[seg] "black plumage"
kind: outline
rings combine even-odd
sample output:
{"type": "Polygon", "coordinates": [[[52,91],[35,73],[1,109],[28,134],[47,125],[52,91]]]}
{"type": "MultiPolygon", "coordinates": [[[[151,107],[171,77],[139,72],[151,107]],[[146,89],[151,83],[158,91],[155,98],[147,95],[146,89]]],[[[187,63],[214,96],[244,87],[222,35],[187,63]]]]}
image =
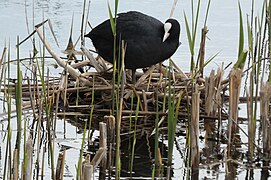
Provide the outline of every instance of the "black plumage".
{"type": "MultiPolygon", "coordinates": [[[[177,20],[173,19],[168,19],[164,24],[158,20],[152,17],[139,12],[134,11],[130,11],[130,12],[118,14],[117,19],[117,37],[116,35],[117,43],[117,53],[120,46],[120,39],[124,41],[127,45],[125,53],[125,68],[130,69],[134,71],[138,68],[145,68],[163,61],[171,57],[177,49],[179,45],[180,26],[177,20]]],[[[113,63],[113,50],[114,40],[110,22],[110,20],[108,19],[94,28],[85,36],[90,38],[99,55],[108,62],[113,63]]]]}

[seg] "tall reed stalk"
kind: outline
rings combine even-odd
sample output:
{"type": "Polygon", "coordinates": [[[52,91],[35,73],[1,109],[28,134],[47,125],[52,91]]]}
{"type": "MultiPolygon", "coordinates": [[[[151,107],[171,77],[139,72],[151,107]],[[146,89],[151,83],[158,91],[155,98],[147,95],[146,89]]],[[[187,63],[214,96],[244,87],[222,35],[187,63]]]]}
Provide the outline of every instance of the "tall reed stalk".
{"type": "Polygon", "coordinates": [[[91,128],[93,115],[94,105],[94,99],[95,93],[94,89],[95,85],[95,76],[93,76],[92,87],[92,93],[91,91],[92,97],[91,95],[92,100],[91,98],[90,113],[89,123],[88,130],[88,140],[90,143],[90,138],[91,134],[90,131],[91,133],[91,128]]]}
{"type": "Polygon", "coordinates": [[[54,141],[53,143],[54,138],[51,138],[55,135],[52,135],[53,119],[54,119],[52,115],[51,108],[52,103],[48,97],[49,97],[46,86],[46,80],[44,69],[45,69],[45,65],[44,60],[45,56],[41,57],[41,66],[39,65],[39,61],[37,57],[36,60],[39,75],[42,87],[42,95],[45,106],[45,113],[47,121],[46,120],[46,124],[48,143],[48,148],[50,152],[50,156],[51,174],[51,178],[54,179],[55,179],[55,175],[54,168],[55,170],[54,161],[54,141]]]}
{"type": "MultiPolygon", "coordinates": [[[[248,125],[249,143],[249,150],[250,158],[253,158],[254,148],[255,135],[256,129],[256,122],[257,116],[258,102],[257,100],[259,95],[260,75],[263,70],[260,68],[262,68],[262,64],[261,60],[263,56],[264,44],[264,39],[265,35],[263,34],[267,33],[263,31],[264,20],[266,9],[268,7],[265,6],[266,2],[266,0],[263,1],[262,8],[261,16],[260,17],[256,16],[254,18],[254,0],[252,0],[251,11],[251,21],[247,20],[248,38],[249,51],[248,54],[249,58],[249,62],[253,62],[251,63],[252,69],[250,75],[250,85],[248,94],[249,102],[247,107],[248,109],[248,117],[249,121],[248,125]],[[254,94],[256,100],[254,101],[254,94]]],[[[263,77],[265,75],[262,75],[262,79],[263,77]]]]}
{"type": "MultiPolygon", "coordinates": [[[[271,15],[271,0],[269,0],[267,8],[267,17],[270,17],[268,18],[267,18],[268,30],[268,34],[269,34],[268,38],[269,50],[269,63],[270,61],[271,57],[271,52],[270,54],[271,50],[271,17],[270,19],[271,15]]],[[[271,71],[269,71],[269,75],[268,80],[269,84],[271,84],[271,71]]],[[[269,69],[271,69],[271,64],[270,62],[269,64],[269,69]]]]}
{"type": "Polygon", "coordinates": [[[133,132],[134,130],[133,138],[132,147],[131,152],[132,150],[131,156],[130,167],[129,171],[130,169],[130,176],[132,179],[133,172],[132,174],[133,170],[134,155],[135,151],[136,139],[137,139],[136,135],[137,131],[136,131],[138,116],[139,108],[140,100],[140,96],[137,96],[137,100],[136,111],[134,122],[134,128],[133,132]]]}
{"type": "Polygon", "coordinates": [[[176,125],[177,123],[176,115],[174,114],[176,109],[175,110],[175,105],[176,101],[171,97],[175,97],[175,93],[174,84],[172,84],[171,76],[171,72],[174,73],[172,70],[172,66],[170,61],[169,65],[168,76],[168,103],[167,101],[168,107],[168,153],[167,162],[168,160],[167,166],[168,164],[167,173],[167,179],[171,179],[171,174],[170,172],[172,164],[173,156],[173,150],[175,138],[176,125]]]}
{"type": "MultiPolygon", "coordinates": [[[[11,167],[12,163],[11,142],[12,138],[11,119],[11,112],[12,114],[11,105],[11,100],[12,96],[10,83],[9,78],[10,80],[11,70],[11,65],[10,60],[11,62],[10,55],[10,44],[9,42],[8,52],[7,71],[7,72],[8,73],[4,73],[4,79],[6,79],[8,79],[7,84],[7,90],[4,91],[5,98],[7,106],[7,111],[8,115],[7,119],[8,123],[7,128],[8,135],[7,136],[6,146],[6,150],[4,166],[3,179],[5,180],[7,177],[7,179],[11,179],[12,177],[12,171],[11,167]],[[6,78],[6,74],[7,74],[7,78],[6,78]]],[[[6,86],[6,81],[4,80],[4,86],[6,86]]]]}
{"type": "MultiPolygon", "coordinates": [[[[119,52],[117,52],[117,41],[121,41],[115,38],[117,38],[117,20],[118,4],[118,0],[115,0],[114,13],[112,13],[110,6],[108,1],[108,9],[110,18],[110,22],[114,40],[113,55],[113,80],[112,97],[113,101],[112,102],[112,108],[113,114],[115,111],[115,105],[116,107],[116,147],[115,166],[116,170],[115,173],[115,177],[116,179],[120,179],[121,162],[120,159],[120,130],[121,118],[122,102],[122,98],[118,95],[121,93],[122,95],[124,83],[125,82],[121,81],[121,77],[124,77],[124,66],[123,68],[124,63],[116,63],[124,60],[123,51],[120,50],[124,48],[119,48],[119,52]],[[117,87],[115,90],[117,64],[119,66],[118,68],[120,73],[117,74],[119,74],[117,83],[117,87]],[[118,57],[116,56],[118,53],[118,57]],[[120,88],[121,85],[121,90],[120,88]]],[[[121,44],[123,43],[118,43],[121,44]]]]}
{"type": "MultiPolygon", "coordinates": [[[[109,2],[108,3],[108,9],[110,18],[110,22],[113,35],[114,42],[113,49],[113,80],[112,97],[112,110],[114,115],[115,105],[115,103],[117,107],[118,106],[118,102],[114,102],[118,100],[118,97],[115,97],[115,89],[116,77],[117,61],[118,61],[117,56],[116,56],[118,52],[117,51],[117,38],[116,40],[117,31],[116,33],[117,27],[117,16],[118,4],[118,0],[115,0],[114,15],[113,14],[110,7],[109,2]]],[[[118,110],[117,111],[118,113],[118,110]]]]}
{"type": "Polygon", "coordinates": [[[202,77],[203,75],[203,71],[204,67],[212,61],[218,54],[218,53],[208,58],[209,59],[205,62],[204,63],[205,49],[205,45],[206,35],[208,32],[207,23],[207,19],[208,19],[211,2],[211,0],[208,0],[208,2],[204,18],[204,24],[202,29],[200,46],[199,49],[197,57],[197,61],[195,64],[195,56],[196,40],[197,28],[199,19],[199,15],[201,6],[201,0],[196,1],[197,2],[196,6],[197,8],[195,13],[194,10],[194,1],[192,0],[191,1],[191,26],[190,28],[189,23],[185,11],[184,14],[186,31],[189,47],[191,57],[190,60],[190,70],[193,75],[193,78],[197,76],[200,72],[202,77]]]}
{"type": "Polygon", "coordinates": [[[158,168],[160,168],[161,164],[159,162],[160,153],[159,148],[159,129],[158,131],[159,125],[159,114],[158,116],[159,109],[158,92],[158,86],[156,89],[156,103],[155,101],[156,106],[156,110],[155,127],[155,163],[152,174],[152,179],[155,179],[153,178],[159,174],[155,172],[158,172],[158,168]]]}
{"type": "Polygon", "coordinates": [[[192,20],[191,29],[189,26],[188,20],[186,15],[184,11],[184,16],[185,20],[186,30],[189,46],[190,54],[191,54],[190,65],[190,71],[192,72],[194,71],[195,63],[194,57],[195,55],[195,50],[196,34],[197,30],[198,20],[200,9],[201,0],[198,0],[197,3],[197,7],[196,16],[194,13],[194,2],[195,1],[191,0],[191,22],[192,20]],[[195,16],[197,17],[194,17],[195,16]]]}
{"type": "MultiPolygon", "coordinates": [[[[18,159],[17,165],[18,165],[17,169],[19,170],[20,160],[20,152],[21,142],[22,126],[21,121],[22,123],[22,74],[20,66],[20,49],[18,45],[17,47],[17,75],[16,92],[15,96],[16,100],[16,105],[17,123],[17,132],[16,147],[14,147],[18,150],[18,154],[17,161],[18,159]]],[[[19,42],[19,37],[17,37],[17,45],[19,42]]]]}
{"type": "Polygon", "coordinates": [[[86,120],[84,127],[84,130],[82,140],[80,151],[79,159],[78,160],[77,167],[76,180],[80,180],[81,178],[82,162],[83,157],[82,159],[84,148],[85,139],[86,135],[87,125],[88,124],[86,120]]]}

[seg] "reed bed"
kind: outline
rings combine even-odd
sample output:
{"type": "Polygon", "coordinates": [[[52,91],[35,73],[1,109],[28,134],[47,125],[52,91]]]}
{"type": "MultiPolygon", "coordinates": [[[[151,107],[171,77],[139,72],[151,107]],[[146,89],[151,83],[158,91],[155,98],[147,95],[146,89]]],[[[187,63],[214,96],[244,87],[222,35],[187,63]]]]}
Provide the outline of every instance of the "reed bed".
{"type": "MultiPolygon", "coordinates": [[[[168,94],[169,88],[169,80],[164,73],[167,71],[166,67],[157,65],[157,66],[152,67],[145,72],[137,72],[137,77],[139,78],[136,84],[131,84],[128,79],[127,82],[124,86],[124,96],[122,114],[122,133],[126,133],[129,129],[129,117],[136,115],[136,104],[139,103],[139,108],[137,112],[139,117],[138,125],[139,125],[152,132],[154,127],[155,117],[158,114],[160,118],[167,115],[167,105],[164,105],[164,98],[178,99],[182,92],[187,92],[181,98],[179,110],[178,112],[179,118],[184,120],[188,118],[187,104],[192,99],[192,95],[194,83],[189,73],[178,72],[180,68],[174,69],[170,73],[171,83],[175,85],[171,87],[175,92],[175,94],[168,94]],[[133,97],[139,97],[133,99],[133,103],[130,102],[133,97]],[[158,104],[158,108],[157,110],[156,104],[158,104]]],[[[76,80],[70,76],[64,81],[68,83],[63,86],[60,77],[52,77],[45,82],[49,99],[50,98],[60,93],[58,102],[54,101],[54,107],[58,107],[57,111],[57,115],[76,115],[83,116],[89,119],[90,114],[95,115],[95,121],[100,119],[107,115],[114,114],[112,111],[112,72],[99,73],[97,72],[87,72],[80,75],[90,82],[94,82],[89,86],[75,86],[76,80]],[[62,90],[61,85],[66,88],[62,90]],[[91,105],[93,102],[93,110],[91,105]]],[[[214,97],[208,97],[208,91],[209,83],[207,87],[205,85],[206,80],[200,77],[196,77],[196,83],[198,86],[201,96],[200,108],[199,111],[200,119],[207,118],[216,119],[218,113],[215,102],[211,101],[215,104],[209,105],[208,104],[214,97]],[[206,115],[205,110],[211,106],[213,114],[206,115]]],[[[33,96],[33,92],[36,92],[42,89],[42,84],[33,84],[22,84],[22,92],[23,102],[25,105],[29,105],[33,104],[30,94],[33,96]]],[[[228,79],[221,80],[221,68],[216,75],[211,73],[212,78],[218,80],[217,85],[211,84],[211,90],[218,87],[220,92],[227,89],[228,79]]],[[[9,89],[15,96],[15,85],[11,85],[9,89]]],[[[222,113],[221,118],[223,119],[227,119],[227,115],[222,113]]],[[[216,94],[212,93],[211,94],[222,98],[218,91],[216,94]]],[[[159,124],[163,123],[161,120],[159,124]]],[[[6,90],[4,87],[2,90],[6,90]]]]}
{"type": "MultiPolygon", "coordinates": [[[[2,114],[7,122],[7,132],[3,179],[33,179],[43,178],[46,170],[46,158],[50,171],[51,179],[63,179],[68,148],[62,148],[56,158],[55,153],[55,142],[58,116],[66,121],[68,116],[80,121],[70,121],[83,132],[76,168],[76,179],[92,179],[95,171],[99,168],[99,179],[126,177],[122,173],[133,179],[136,163],[137,141],[141,138],[145,139],[141,145],[145,146],[148,156],[148,161],[151,165],[151,179],[160,178],[172,179],[174,166],[173,152],[174,146],[180,153],[185,164],[187,179],[200,179],[200,169],[207,164],[210,169],[217,170],[218,165],[222,164],[225,169],[225,178],[237,177],[237,166],[245,167],[251,171],[256,163],[262,161],[263,172],[268,172],[271,154],[271,133],[269,120],[270,114],[270,77],[265,83],[264,72],[271,72],[264,68],[269,64],[264,61],[271,55],[268,49],[271,43],[266,37],[270,22],[270,1],[264,1],[261,16],[247,20],[248,38],[249,46],[247,51],[244,45],[244,30],[241,6],[239,2],[239,46],[236,63],[230,71],[229,75],[225,77],[225,69],[223,65],[209,74],[203,74],[205,66],[218,55],[205,59],[207,29],[207,19],[211,1],[208,1],[204,25],[201,31],[201,39],[199,53],[197,57],[195,52],[197,25],[199,18],[200,0],[196,4],[196,14],[194,10],[194,1],[191,1],[192,7],[192,26],[184,13],[185,23],[191,57],[190,61],[191,67],[190,72],[184,72],[170,58],[168,66],[159,64],[136,72],[137,82],[133,84],[129,70],[124,67],[117,69],[116,64],[110,65],[99,56],[95,57],[84,45],[83,32],[87,23],[84,12],[82,17],[81,50],[76,51],[70,37],[69,43],[65,52],[68,57],[62,58],[54,51],[44,35],[44,27],[47,22],[52,31],[50,20],[46,20],[36,25],[28,37],[17,43],[17,62],[27,60],[20,57],[20,47],[26,40],[34,38],[35,33],[42,43],[40,50],[41,57],[34,55],[29,58],[31,60],[30,75],[24,76],[21,70],[21,63],[17,63],[17,75],[16,79],[11,79],[11,70],[10,48],[4,48],[0,61],[1,75],[1,90],[4,94],[6,113],[2,114]],[[45,67],[45,49],[64,71],[56,77],[49,76],[50,72],[45,67]],[[247,164],[238,161],[240,146],[247,146],[248,151],[247,164]],[[182,133],[185,138],[185,146],[183,151],[179,149],[176,139],[176,133],[182,133]],[[247,103],[247,119],[239,117],[239,109],[240,102],[247,103]],[[249,81],[249,86],[244,97],[240,97],[241,88],[246,74],[249,81]],[[95,148],[92,143],[93,130],[99,130],[99,145],[95,148]],[[127,149],[129,150],[126,172],[121,171],[124,163],[120,160],[127,157],[120,154],[127,149]],[[12,115],[17,118],[16,134],[14,138],[10,127],[12,115]],[[241,120],[247,120],[247,131],[243,130],[239,125],[241,120]],[[26,112],[31,112],[33,116],[30,122],[26,117],[26,112]],[[257,114],[260,114],[260,128],[257,129],[257,114]],[[247,142],[241,141],[240,132],[247,138],[247,142]],[[167,140],[166,149],[159,141],[167,140]],[[15,110],[12,110],[12,99],[15,99],[15,110]],[[201,150],[200,139],[204,142],[205,147],[201,150]],[[262,137],[262,142],[254,140],[257,136],[262,137]],[[252,159],[256,155],[264,158],[257,160],[252,159]],[[205,137],[201,136],[202,131],[206,132],[205,137]],[[226,148],[222,149],[220,144],[225,144],[226,148]],[[261,112],[256,111],[259,105],[261,112]],[[245,64],[249,67],[244,71],[245,64]],[[149,142],[153,137],[154,143],[149,142]],[[254,39],[253,32],[257,34],[254,39]],[[23,159],[19,154],[24,154],[23,159]],[[206,159],[202,159],[203,154],[206,159]]],[[[115,18],[117,14],[118,1],[115,1],[114,13],[108,5],[113,33],[116,26],[115,18]]],[[[84,11],[89,8],[84,0],[84,11]]],[[[172,16],[177,0],[171,11],[172,16]]],[[[122,54],[122,61],[126,54],[122,54]]]]}
{"type": "MultiPolygon", "coordinates": [[[[216,75],[213,71],[211,75],[215,83],[211,87],[208,78],[204,79],[191,73],[185,73],[175,64],[170,59],[170,66],[156,65],[137,73],[137,82],[132,85],[128,70],[123,84],[122,91],[118,91],[119,84],[113,84],[113,71],[108,64],[101,59],[96,59],[96,67],[103,67],[106,71],[99,72],[94,68],[79,74],[68,75],[65,73],[59,77],[51,77],[42,75],[40,70],[37,77],[42,78],[42,80],[25,78],[21,77],[20,93],[22,97],[21,107],[25,110],[32,110],[37,123],[34,121],[32,127],[36,126],[36,130],[30,133],[29,137],[40,137],[42,132],[40,128],[46,128],[48,141],[47,147],[51,153],[54,151],[54,129],[56,129],[56,120],[53,116],[65,117],[72,116],[81,117],[82,121],[77,122],[77,126],[82,127],[84,131],[78,164],[77,180],[84,176],[89,177],[83,173],[91,174],[100,162],[104,165],[100,167],[100,175],[105,176],[106,169],[112,169],[112,162],[116,161],[110,152],[115,145],[115,119],[117,112],[112,110],[112,92],[121,94],[122,99],[120,132],[120,138],[133,137],[130,171],[133,172],[133,161],[135,149],[136,139],[143,135],[152,136],[153,133],[160,134],[167,132],[167,129],[176,129],[177,122],[189,123],[190,112],[190,108],[193,115],[191,124],[196,126],[190,131],[197,134],[191,136],[191,141],[198,139],[199,123],[199,119],[218,119],[217,115],[219,114],[221,120],[226,120],[228,117],[226,113],[218,112],[220,106],[212,106],[212,114],[206,114],[206,108],[208,103],[214,98],[222,99],[222,92],[227,89],[228,79],[222,80],[221,75],[221,68],[216,75]],[[109,127],[106,131],[109,135],[104,135],[104,140],[108,138],[108,143],[104,142],[100,142],[103,148],[97,151],[92,163],[83,161],[83,156],[84,142],[91,137],[86,132],[92,129],[99,129],[99,122],[105,122],[109,127]],[[210,89],[216,89],[215,96],[210,96],[210,89]],[[194,93],[201,99],[193,100],[194,93]],[[83,77],[83,82],[77,79],[83,77]],[[90,170],[84,170],[87,166],[90,170]],[[111,90],[115,87],[114,91],[111,90]]],[[[63,176],[63,163],[65,160],[65,150],[59,153],[56,165],[56,172],[52,167],[51,178],[61,179],[63,176]]],[[[9,81],[9,87],[3,86],[2,91],[8,91],[10,96],[16,98],[18,83],[9,81]]],[[[91,62],[86,59],[88,63],[74,62],[68,67],[68,72],[72,67],[75,72],[76,68],[80,68],[82,64],[94,67],[91,62]]],[[[156,170],[160,170],[162,163],[159,147],[157,153],[156,170]]],[[[195,155],[195,148],[198,149],[198,143],[192,145],[193,158],[199,159],[199,154],[197,150],[195,155]]],[[[44,162],[38,162],[45,157],[40,147],[37,147],[41,156],[36,159],[37,165],[44,162]]],[[[171,149],[173,149],[173,145],[175,134],[175,130],[168,135],[171,136],[171,149]]],[[[170,179],[172,159],[168,161],[168,173],[170,179]]],[[[35,170],[37,174],[43,174],[44,163],[41,172],[39,170],[40,166],[35,170]]],[[[24,165],[25,172],[32,176],[28,171],[31,167],[24,165]]],[[[198,170],[199,160],[195,164],[193,159],[193,167],[198,170]]],[[[172,151],[169,151],[168,157],[172,157],[172,151]]],[[[54,160],[54,156],[51,155],[51,164],[54,160]]],[[[89,51],[87,57],[93,57],[89,51]]],[[[155,176],[161,177],[161,173],[155,176]]],[[[25,130],[24,136],[28,135],[25,130]]],[[[19,154],[16,150],[14,155],[19,154]]],[[[19,165],[13,164],[14,168],[19,165]]],[[[54,168],[54,163],[50,165],[54,168]]],[[[37,68],[34,64],[33,69],[37,68]]],[[[25,159],[30,158],[27,155],[25,159]]],[[[16,173],[12,176],[18,176],[16,173]]],[[[59,60],[64,61],[61,57],[59,60]]],[[[15,172],[19,172],[18,168],[15,172]]]]}

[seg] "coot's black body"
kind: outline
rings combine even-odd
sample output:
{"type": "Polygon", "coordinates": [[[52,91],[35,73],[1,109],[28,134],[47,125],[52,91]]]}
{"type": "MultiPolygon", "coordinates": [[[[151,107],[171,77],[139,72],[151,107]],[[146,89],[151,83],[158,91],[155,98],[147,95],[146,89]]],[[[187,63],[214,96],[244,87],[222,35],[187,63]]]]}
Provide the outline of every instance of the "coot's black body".
{"type": "MultiPolygon", "coordinates": [[[[168,24],[170,23],[167,34],[168,34],[168,38],[164,38],[165,32],[165,28],[163,23],[156,19],[150,16],[134,11],[130,11],[130,12],[118,14],[117,21],[117,53],[118,50],[120,39],[124,41],[127,45],[125,53],[125,68],[130,69],[134,71],[138,68],[145,68],[163,61],[171,57],[177,49],[179,45],[180,26],[177,20],[169,19],[165,22],[168,24]],[[165,39],[163,42],[163,38],[165,39]]],[[[106,20],[94,28],[85,36],[90,38],[99,55],[108,62],[113,63],[113,46],[114,42],[113,35],[111,27],[110,20],[106,20]]]]}

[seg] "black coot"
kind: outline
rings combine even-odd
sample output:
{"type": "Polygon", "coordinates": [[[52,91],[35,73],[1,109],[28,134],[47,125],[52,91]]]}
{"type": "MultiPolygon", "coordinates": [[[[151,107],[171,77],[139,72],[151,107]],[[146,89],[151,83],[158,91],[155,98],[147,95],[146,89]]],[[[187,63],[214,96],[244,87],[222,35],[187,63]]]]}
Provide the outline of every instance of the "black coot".
{"type": "MultiPolygon", "coordinates": [[[[134,72],[138,68],[145,68],[163,61],[171,57],[177,49],[179,45],[180,26],[177,20],[173,19],[168,19],[164,24],[158,20],[152,17],[139,12],[134,11],[130,11],[130,12],[118,14],[117,19],[117,53],[119,46],[120,38],[126,43],[127,47],[125,53],[125,68],[130,69],[134,72]]],[[[113,46],[114,42],[113,35],[111,27],[110,20],[106,20],[94,28],[85,36],[91,39],[96,50],[100,56],[108,62],[113,63],[113,46]]]]}

